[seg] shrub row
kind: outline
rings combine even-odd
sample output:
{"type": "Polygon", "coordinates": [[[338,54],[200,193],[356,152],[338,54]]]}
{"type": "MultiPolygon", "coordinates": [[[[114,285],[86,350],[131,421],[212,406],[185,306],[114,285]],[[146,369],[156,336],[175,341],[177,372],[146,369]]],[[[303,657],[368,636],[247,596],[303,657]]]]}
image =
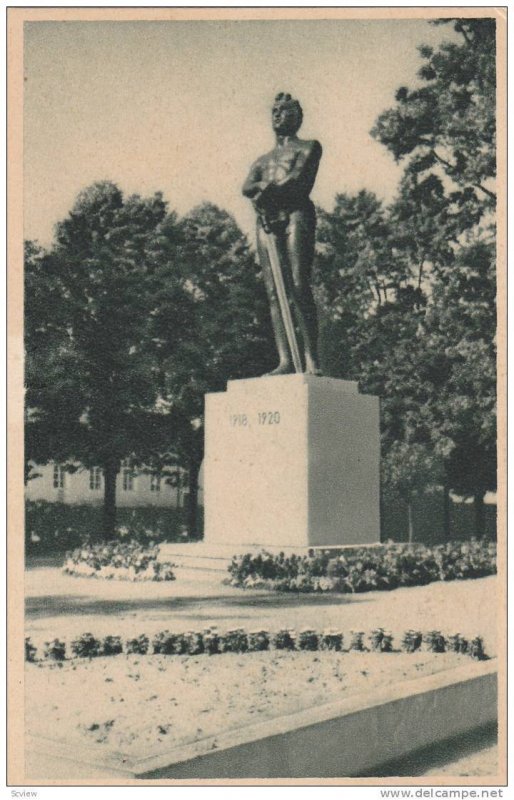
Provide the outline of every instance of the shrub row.
{"type": "MultiPolygon", "coordinates": [[[[381,628],[372,631],[368,636],[363,631],[351,631],[347,648],[343,633],[333,630],[319,631],[307,629],[298,632],[288,629],[282,629],[274,633],[264,630],[247,631],[241,628],[220,633],[214,628],[198,632],[173,633],[166,630],[155,635],[151,641],[145,634],[122,642],[121,636],[107,636],[101,640],[87,632],[71,642],[71,657],[91,658],[121,654],[134,654],[189,655],[256,652],[269,650],[310,651],[335,651],[340,652],[357,651],[394,652],[393,636],[381,628]]],[[[486,658],[482,638],[478,636],[469,640],[458,633],[446,637],[439,631],[420,632],[408,629],[401,638],[401,649],[411,654],[423,648],[426,652],[442,653],[448,651],[468,655],[477,660],[486,658]]],[[[47,660],[62,661],[66,659],[66,644],[58,639],[45,643],[43,658],[47,660]]],[[[37,650],[28,636],[25,640],[25,661],[35,662],[37,650]]]]}
{"type": "Polygon", "coordinates": [[[329,550],[310,550],[307,555],[297,555],[273,554],[264,550],[257,554],[235,555],[229,567],[231,585],[245,588],[261,588],[279,591],[310,592],[361,592],[379,590],[390,590],[403,586],[417,586],[440,580],[447,581],[482,577],[496,573],[496,543],[489,540],[473,540],[463,543],[455,542],[431,547],[419,544],[409,545],[389,543],[381,546],[348,548],[339,551],[329,550]]]}
{"type": "Polygon", "coordinates": [[[128,542],[111,541],[103,544],[85,544],[74,550],[66,553],[63,569],[65,573],[77,576],[136,581],[170,581],[175,579],[172,563],[165,563],[157,561],[159,550],[159,546],[145,547],[136,541],[128,542]]]}

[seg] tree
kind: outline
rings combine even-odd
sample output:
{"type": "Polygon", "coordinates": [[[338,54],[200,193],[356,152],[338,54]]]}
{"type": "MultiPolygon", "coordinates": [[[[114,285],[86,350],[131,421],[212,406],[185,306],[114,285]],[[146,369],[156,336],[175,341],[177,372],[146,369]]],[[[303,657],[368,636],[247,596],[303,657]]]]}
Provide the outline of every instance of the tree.
{"type": "Polygon", "coordinates": [[[432,448],[424,444],[400,440],[392,443],[389,449],[383,456],[381,463],[381,472],[382,490],[389,491],[391,496],[405,501],[407,505],[408,525],[408,540],[410,544],[414,541],[413,511],[412,505],[413,497],[427,492],[427,486],[435,485],[441,481],[440,462],[435,458],[432,448]]]}
{"type": "Polygon", "coordinates": [[[437,283],[425,320],[424,334],[430,361],[431,379],[433,383],[433,399],[431,405],[431,431],[434,448],[444,460],[448,482],[455,491],[475,498],[475,529],[477,535],[484,535],[484,516],[483,499],[487,490],[496,490],[496,351],[494,334],[496,321],[495,302],[495,251],[494,240],[472,242],[458,252],[453,269],[448,275],[446,283],[437,283]]]}
{"type": "Polygon", "coordinates": [[[159,193],[145,200],[136,195],[125,199],[119,189],[111,182],[99,182],[80,193],[69,216],[57,225],[55,242],[50,252],[43,255],[28,244],[26,262],[26,293],[27,407],[30,411],[27,426],[27,456],[41,462],[56,459],[82,463],[85,467],[101,466],[104,474],[104,537],[113,537],[116,511],[116,476],[123,460],[136,454],[140,458],[153,449],[161,434],[161,418],[155,413],[157,385],[150,345],[151,325],[155,289],[152,265],[152,255],[158,231],[166,216],[166,205],[159,193]]]}
{"type": "Polygon", "coordinates": [[[160,286],[166,286],[171,278],[188,297],[187,313],[181,320],[181,336],[178,342],[172,328],[164,322],[174,315],[175,303],[168,291],[161,291],[153,317],[153,335],[159,342],[159,357],[162,398],[168,409],[167,417],[179,455],[189,474],[188,530],[192,536],[198,533],[197,508],[198,476],[204,452],[204,396],[207,392],[224,391],[227,380],[250,377],[269,371],[273,365],[274,351],[268,307],[263,284],[247,241],[230,215],[210,203],[204,203],[180,220],[169,244],[174,256],[160,261],[159,272],[160,286]]]}
{"type": "Polygon", "coordinates": [[[426,424],[424,407],[427,400],[426,385],[420,384],[418,374],[422,345],[417,334],[425,312],[426,301],[419,263],[421,256],[412,254],[419,239],[413,238],[406,206],[386,210],[373,194],[361,190],[356,196],[337,195],[333,213],[320,213],[317,271],[318,297],[324,312],[324,338],[322,350],[325,368],[329,373],[359,381],[360,390],[381,397],[381,438],[383,490],[406,499],[410,510],[412,497],[433,478],[438,468],[437,459],[430,449],[430,434],[426,424]],[[333,346],[328,352],[327,343],[333,346]]]}
{"type": "MultiPolygon", "coordinates": [[[[361,391],[381,396],[382,484],[387,493],[401,496],[410,508],[412,497],[435,483],[443,485],[447,506],[450,488],[477,498],[477,533],[483,532],[483,514],[479,513],[485,490],[495,486],[495,353],[493,337],[495,319],[494,242],[485,243],[483,236],[464,247],[460,242],[448,244],[445,234],[453,223],[446,221],[448,206],[437,182],[421,185],[407,177],[394,204],[382,210],[374,197],[362,192],[355,197],[338,195],[334,212],[321,214],[317,278],[318,296],[324,309],[326,341],[331,343],[329,373],[359,380],[361,391]],[[358,261],[366,243],[364,269],[358,261]]],[[[447,512],[444,534],[449,537],[449,516],[447,512]]]]}
{"type": "Polygon", "coordinates": [[[419,264],[420,290],[425,279],[426,312],[421,322],[418,335],[424,346],[419,352],[419,380],[426,389],[427,400],[422,423],[423,435],[429,430],[435,454],[444,461],[444,485],[464,494],[475,495],[477,533],[483,533],[483,499],[486,489],[496,488],[495,360],[495,272],[493,215],[495,207],[495,26],[494,19],[457,19],[437,21],[436,25],[451,22],[462,43],[444,43],[437,50],[424,46],[419,49],[425,61],[419,73],[421,84],[416,89],[399,88],[395,107],[381,114],[372,132],[392,153],[397,161],[406,163],[399,196],[390,211],[399,246],[412,265],[419,264]]]}
{"type": "Polygon", "coordinates": [[[354,196],[340,193],[336,196],[334,208],[330,213],[318,208],[317,242],[314,280],[316,297],[321,317],[320,349],[322,365],[325,372],[336,377],[360,379],[359,359],[355,355],[355,348],[362,339],[365,326],[370,315],[390,298],[391,285],[396,284],[400,278],[393,276],[397,266],[394,261],[389,242],[390,231],[385,210],[374,194],[363,190],[354,196]]]}
{"type": "Polygon", "coordinates": [[[426,300],[421,290],[409,284],[397,288],[395,296],[377,309],[375,314],[369,316],[362,330],[362,337],[355,351],[359,364],[361,391],[379,396],[381,409],[381,430],[382,490],[390,497],[398,496],[407,503],[409,522],[409,540],[412,540],[412,503],[414,497],[431,490],[433,486],[443,482],[443,461],[431,442],[432,420],[430,405],[433,398],[432,387],[425,373],[426,348],[421,332],[426,312],[426,300]]]}
{"type": "Polygon", "coordinates": [[[33,478],[33,462],[44,463],[51,457],[50,453],[53,439],[60,438],[59,425],[61,418],[68,418],[70,410],[68,406],[73,398],[56,390],[55,402],[59,404],[55,415],[49,415],[45,422],[44,429],[40,409],[47,383],[47,375],[52,371],[62,345],[65,322],[62,312],[58,283],[53,276],[48,253],[35,242],[26,240],[24,248],[25,355],[25,381],[27,389],[25,412],[26,417],[25,436],[25,481],[33,478]],[[40,417],[36,425],[37,413],[40,417]],[[36,402],[39,408],[37,412],[36,402]]]}
{"type": "Polygon", "coordinates": [[[417,175],[440,174],[446,179],[452,199],[468,218],[468,225],[473,216],[477,223],[483,214],[494,210],[495,203],[494,180],[496,172],[495,159],[496,126],[495,119],[496,70],[495,65],[495,20],[489,18],[438,20],[435,24],[452,23],[455,31],[462,36],[462,43],[444,43],[436,50],[426,46],[419,47],[424,63],[418,74],[422,84],[413,90],[402,86],[396,93],[396,106],[381,115],[371,133],[392,152],[396,160],[408,159],[407,171],[417,175]]]}

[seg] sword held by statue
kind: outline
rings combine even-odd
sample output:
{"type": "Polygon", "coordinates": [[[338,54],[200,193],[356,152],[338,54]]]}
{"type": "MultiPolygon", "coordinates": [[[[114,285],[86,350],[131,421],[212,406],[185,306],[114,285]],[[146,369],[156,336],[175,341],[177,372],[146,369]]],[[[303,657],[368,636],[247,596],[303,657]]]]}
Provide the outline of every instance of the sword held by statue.
{"type": "Polygon", "coordinates": [[[257,210],[264,230],[266,234],[269,258],[283,324],[286,334],[296,374],[297,373],[303,373],[302,364],[297,339],[282,272],[280,258],[276,243],[275,236],[272,229],[273,224],[265,215],[264,211],[256,205],[257,210]]]}

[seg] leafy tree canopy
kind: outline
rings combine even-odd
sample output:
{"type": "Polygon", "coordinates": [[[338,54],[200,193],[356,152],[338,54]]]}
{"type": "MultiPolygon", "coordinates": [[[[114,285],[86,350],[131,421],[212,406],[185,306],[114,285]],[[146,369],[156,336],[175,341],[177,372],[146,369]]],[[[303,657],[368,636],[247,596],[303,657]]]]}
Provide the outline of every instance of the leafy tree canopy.
{"type": "Polygon", "coordinates": [[[430,174],[443,177],[456,207],[465,207],[466,215],[473,214],[477,220],[484,214],[493,210],[495,202],[494,180],[496,172],[495,156],[496,138],[495,107],[496,80],[495,59],[495,19],[467,19],[439,20],[436,24],[450,23],[462,38],[461,43],[443,43],[437,50],[427,46],[419,47],[424,62],[419,72],[420,83],[416,88],[401,87],[396,94],[396,105],[379,116],[371,134],[389,149],[397,161],[408,159],[407,171],[422,178],[430,174]]]}
{"type": "Polygon", "coordinates": [[[155,413],[157,387],[151,347],[151,329],[155,289],[154,253],[156,238],[166,220],[166,205],[159,193],[146,199],[136,195],[126,198],[111,182],[99,182],[81,192],[68,217],[57,225],[55,243],[49,253],[42,253],[29,244],[26,251],[27,365],[27,458],[42,462],[52,459],[103,466],[110,529],[114,521],[114,480],[122,460],[136,454],[140,457],[151,450],[160,433],[160,418],[155,413]]]}

